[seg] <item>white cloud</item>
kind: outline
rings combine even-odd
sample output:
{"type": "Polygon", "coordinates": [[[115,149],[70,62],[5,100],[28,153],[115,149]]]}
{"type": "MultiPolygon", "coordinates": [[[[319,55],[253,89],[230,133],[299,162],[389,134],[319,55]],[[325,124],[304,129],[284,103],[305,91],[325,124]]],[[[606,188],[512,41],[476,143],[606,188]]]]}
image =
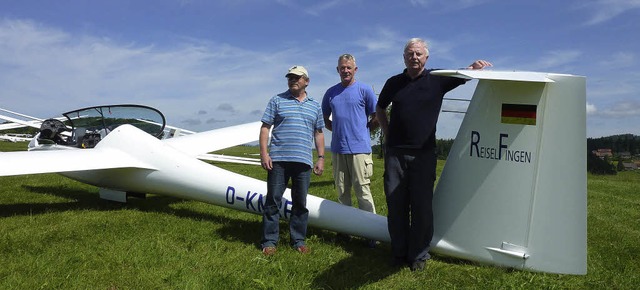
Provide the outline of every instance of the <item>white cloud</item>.
{"type": "Polygon", "coordinates": [[[362,37],[358,40],[359,45],[363,46],[366,50],[367,53],[372,53],[387,52],[390,50],[396,49],[400,54],[402,53],[401,44],[409,38],[400,35],[396,32],[386,27],[379,26],[372,30],[369,35],[362,37]]]}
{"type": "Polygon", "coordinates": [[[599,62],[599,65],[611,69],[628,68],[637,66],[637,58],[635,53],[629,52],[616,52],[618,53],[613,53],[610,57],[603,60],[599,62]]]}
{"type": "Polygon", "coordinates": [[[427,7],[435,2],[434,0],[409,0],[409,3],[414,6],[418,6],[427,7]]]}
{"type": "MultiPolygon", "coordinates": [[[[309,92],[318,100],[327,88],[340,80],[335,72],[336,58],[341,52],[353,53],[358,59],[358,80],[371,85],[379,92],[387,78],[403,70],[402,47],[409,37],[424,37],[431,45],[432,56],[427,67],[454,68],[468,64],[470,56],[486,58],[494,63],[494,70],[533,70],[586,75],[590,117],[610,127],[609,121],[625,122],[623,118],[604,118],[605,114],[633,117],[633,110],[623,110],[612,103],[621,100],[633,100],[640,89],[637,80],[640,75],[632,69],[638,66],[637,43],[631,32],[619,43],[597,42],[598,37],[590,27],[573,27],[577,20],[564,12],[567,4],[563,2],[556,5],[532,4],[537,7],[556,10],[562,17],[553,25],[571,26],[571,40],[564,31],[562,41],[554,41],[551,34],[541,43],[522,44],[506,38],[512,27],[505,27],[505,34],[494,40],[494,34],[484,34],[483,25],[468,26],[464,29],[420,29],[422,23],[446,23],[457,17],[469,17],[473,24],[488,20],[504,21],[496,15],[515,17],[529,11],[522,5],[510,5],[506,14],[503,3],[482,1],[413,0],[382,6],[359,0],[338,1],[280,0],[281,5],[270,5],[256,0],[220,1],[205,5],[201,1],[175,0],[186,6],[189,19],[201,24],[196,30],[177,18],[175,28],[153,22],[156,18],[140,15],[140,20],[149,21],[147,26],[126,26],[127,32],[110,24],[115,18],[89,20],[86,30],[67,19],[46,18],[57,26],[25,20],[0,20],[0,106],[40,117],[50,117],[64,111],[97,104],[134,103],[152,106],[164,112],[170,124],[192,124],[191,130],[197,131],[259,120],[270,97],[285,90],[284,71],[293,64],[305,64],[312,76],[309,92]],[[272,18],[284,19],[293,12],[304,14],[314,13],[323,17],[305,17],[306,35],[275,33],[270,25],[260,25],[272,18]],[[240,34],[234,30],[206,32],[224,18],[232,22],[248,15],[246,9],[249,5],[268,11],[234,25],[250,27],[255,32],[268,37],[268,41],[252,42],[253,36],[240,34]],[[225,8],[203,19],[193,9],[212,6],[225,8]],[[391,12],[408,21],[375,22],[379,15],[391,12]],[[343,31],[341,19],[353,19],[343,31]],[[171,35],[170,39],[157,36],[166,31],[171,35]],[[474,10],[455,11],[446,9],[464,9],[473,6],[474,10]],[[228,105],[225,111],[219,109],[220,104],[228,105]]],[[[603,30],[620,33],[632,26],[638,1],[596,1],[585,1],[579,16],[596,15],[603,6],[632,7],[630,11],[617,14],[621,21],[601,24],[603,30]]],[[[440,137],[451,137],[457,130],[457,114],[443,114],[439,122],[445,129],[437,129],[440,137]]],[[[473,92],[473,86],[465,85],[446,96],[469,98],[473,92]]],[[[39,13],[16,13],[9,11],[2,15],[31,15],[38,18],[39,13]]],[[[549,23],[535,22],[537,28],[544,30],[549,23]]],[[[457,104],[448,104],[447,108],[458,108],[457,104]]],[[[536,32],[526,37],[535,40],[536,32]]]]}
{"type": "Polygon", "coordinates": [[[586,21],[585,25],[596,25],[608,21],[625,13],[630,13],[635,10],[640,9],[640,0],[598,0],[594,1],[580,1],[577,7],[579,9],[589,10],[591,13],[590,18],[586,21]]]}
{"type": "Polygon", "coordinates": [[[595,114],[597,111],[597,109],[595,105],[593,104],[587,103],[586,106],[586,112],[588,115],[595,114]]]}
{"type": "Polygon", "coordinates": [[[198,119],[185,119],[180,122],[180,123],[184,125],[191,126],[196,126],[201,124],[202,122],[198,119]]]}
{"type": "Polygon", "coordinates": [[[640,123],[640,102],[634,99],[618,101],[616,98],[609,98],[610,103],[596,106],[589,103],[587,105],[587,136],[592,137],[609,136],[619,134],[631,134],[640,135],[638,124],[640,123]]]}
{"type": "Polygon", "coordinates": [[[231,113],[236,113],[236,109],[230,104],[226,103],[223,103],[218,105],[217,110],[220,111],[231,113]]]}
{"type": "Polygon", "coordinates": [[[547,70],[557,70],[557,68],[570,64],[578,60],[582,53],[581,51],[573,50],[560,50],[556,51],[550,51],[544,56],[539,59],[531,65],[533,69],[538,70],[546,71],[547,70]]]}
{"type": "MultiPolygon", "coordinates": [[[[138,45],[134,43],[118,43],[109,39],[85,35],[73,35],[61,30],[44,26],[35,22],[19,20],[2,20],[0,24],[0,85],[3,89],[3,107],[43,117],[55,116],[65,111],[87,106],[121,103],[138,103],[158,108],[167,115],[169,122],[197,126],[203,124],[202,119],[212,117],[203,113],[222,109],[237,115],[232,123],[255,121],[256,117],[250,113],[257,109],[263,109],[267,97],[285,90],[281,75],[288,63],[285,58],[295,56],[296,52],[274,53],[250,51],[224,44],[187,40],[173,47],[160,47],[152,45],[138,45]],[[239,108],[229,104],[229,100],[242,100],[244,105],[239,108]],[[227,102],[226,106],[218,108],[218,104],[227,102]],[[258,92],[247,96],[247,91],[258,92]]],[[[194,129],[200,130],[209,128],[199,127],[194,129]]]]}
{"type": "Polygon", "coordinates": [[[276,0],[276,4],[277,3],[297,11],[302,11],[308,15],[319,16],[325,12],[325,11],[330,10],[338,6],[348,6],[354,2],[358,2],[361,0],[341,0],[319,1],[304,1],[282,0],[276,0]]]}
{"type": "Polygon", "coordinates": [[[481,5],[492,1],[494,0],[409,0],[409,2],[412,6],[443,10],[444,11],[449,11],[462,10],[481,5]]]}
{"type": "Polygon", "coordinates": [[[211,118],[206,121],[206,124],[210,124],[223,123],[227,121],[225,120],[220,120],[215,118],[211,118]]]}
{"type": "Polygon", "coordinates": [[[614,118],[630,118],[628,117],[640,118],[640,102],[634,100],[630,101],[625,101],[617,102],[611,106],[602,110],[602,111],[597,113],[597,115],[602,116],[614,118]]]}

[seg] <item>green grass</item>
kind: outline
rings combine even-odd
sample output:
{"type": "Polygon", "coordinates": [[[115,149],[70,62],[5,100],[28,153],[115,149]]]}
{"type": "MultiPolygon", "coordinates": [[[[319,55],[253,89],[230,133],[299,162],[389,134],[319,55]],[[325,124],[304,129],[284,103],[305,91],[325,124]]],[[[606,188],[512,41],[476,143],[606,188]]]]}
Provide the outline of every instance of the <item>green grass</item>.
{"type": "MultiPolygon", "coordinates": [[[[125,205],[98,199],[97,188],[52,174],[0,178],[0,289],[325,289],[469,289],[634,289],[640,282],[640,172],[622,172],[615,176],[588,176],[588,274],[583,276],[545,274],[487,266],[436,255],[422,272],[412,272],[407,269],[398,270],[387,265],[390,249],[385,242],[375,249],[367,249],[363,241],[335,242],[335,233],[311,227],[307,239],[313,253],[303,256],[287,247],[287,226],[282,227],[280,248],[274,257],[264,257],[257,246],[260,236],[260,216],[197,202],[153,195],[145,199],[132,199],[125,205]]],[[[312,178],[311,194],[335,200],[328,155],[325,176],[312,178]]],[[[375,175],[372,186],[377,211],[384,216],[387,212],[382,186],[382,160],[375,160],[375,175]]],[[[265,179],[266,173],[257,166],[227,164],[219,166],[260,179],[265,179]]],[[[224,152],[241,156],[247,153],[257,153],[256,147],[235,147],[224,152]]],[[[21,150],[27,145],[1,142],[0,151],[21,150]]]]}

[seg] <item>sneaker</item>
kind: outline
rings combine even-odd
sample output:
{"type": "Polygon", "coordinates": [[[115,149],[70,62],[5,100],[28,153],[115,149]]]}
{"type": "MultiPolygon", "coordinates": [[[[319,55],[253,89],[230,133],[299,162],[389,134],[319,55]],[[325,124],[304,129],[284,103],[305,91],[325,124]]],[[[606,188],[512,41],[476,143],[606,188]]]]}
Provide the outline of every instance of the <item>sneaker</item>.
{"type": "Polygon", "coordinates": [[[426,262],[427,261],[417,260],[419,261],[414,261],[410,266],[410,270],[413,271],[421,271],[424,269],[426,262]]]}
{"type": "Polygon", "coordinates": [[[276,247],[271,246],[267,246],[262,249],[262,253],[266,256],[271,256],[275,254],[276,252],[276,247]]]}
{"type": "Polygon", "coordinates": [[[304,245],[297,247],[297,251],[302,254],[308,254],[310,252],[310,248],[308,246],[304,245]]]}

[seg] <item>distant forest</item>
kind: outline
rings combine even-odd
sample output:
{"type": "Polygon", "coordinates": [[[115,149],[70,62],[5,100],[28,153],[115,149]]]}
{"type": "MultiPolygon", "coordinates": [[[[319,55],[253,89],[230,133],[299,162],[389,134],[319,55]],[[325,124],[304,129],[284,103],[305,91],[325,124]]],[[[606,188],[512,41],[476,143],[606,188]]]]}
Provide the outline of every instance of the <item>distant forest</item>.
{"type": "Polygon", "coordinates": [[[620,166],[619,154],[623,152],[629,152],[631,158],[637,160],[640,153],[640,136],[629,134],[627,134],[596,138],[587,138],[587,171],[593,174],[607,174],[614,175],[618,173],[612,161],[618,160],[618,165],[620,166]],[[598,158],[592,152],[598,149],[611,149],[614,157],[610,159],[606,157],[603,159],[598,158]]]}
{"type": "MultiPolygon", "coordinates": [[[[632,158],[638,159],[640,154],[640,136],[628,134],[596,138],[587,138],[587,167],[587,171],[596,174],[617,174],[616,168],[611,161],[618,160],[617,156],[622,152],[629,152],[632,158]],[[604,161],[596,156],[591,152],[598,149],[609,149],[613,152],[614,156],[610,161],[607,157],[604,161]]],[[[446,160],[455,139],[438,139],[436,142],[436,152],[440,160],[446,160]]],[[[372,148],[374,153],[378,158],[382,158],[382,153],[380,149],[380,145],[374,145],[372,148]]]]}
{"type": "Polygon", "coordinates": [[[587,148],[588,152],[599,149],[611,149],[614,155],[618,154],[622,152],[629,152],[633,156],[640,154],[640,136],[629,134],[625,134],[621,135],[615,135],[606,137],[594,138],[587,138],[587,148]]]}
{"type": "MultiPolygon", "coordinates": [[[[621,152],[629,152],[633,156],[640,154],[640,136],[629,134],[624,134],[622,135],[615,135],[606,137],[594,138],[587,138],[587,150],[590,154],[593,150],[602,149],[611,149],[614,155],[621,152]]],[[[439,159],[446,159],[455,139],[438,139],[436,142],[436,151],[439,159]]],[[[374,145],[373,148],[375,153],[379,153],[379,145],[374,145]]]]}

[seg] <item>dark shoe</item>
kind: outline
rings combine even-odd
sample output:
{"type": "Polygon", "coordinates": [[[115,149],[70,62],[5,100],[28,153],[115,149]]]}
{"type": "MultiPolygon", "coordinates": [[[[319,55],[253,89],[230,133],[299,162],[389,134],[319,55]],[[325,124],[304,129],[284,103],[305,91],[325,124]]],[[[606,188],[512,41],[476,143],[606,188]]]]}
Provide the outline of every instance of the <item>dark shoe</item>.
{"type": "Polygon", "coordinates": [[[310,253],[310,248],[305,245],[304,245],[297,247],[297,251],[302,254],[306,254],[310,253]]]}
{"type": "Polygon", "coordinates": [[[271,246],[267,246],[262,249],[262,253],[266,256],[271,256],[275,254],[276,252],[276,247],[271,246]]]}
{"type": "Polygon", "coordinates": [[[410,270],[413,271],[421,271],[424,269],[426,262],[427,261],[417,260],[419,261],[414,261],[410,266],[410,270]]]}
{"type": "Polygon", "coordinates": [[[376,248],[376,247],[378,243],[378,241],[374,240],[368,240],[367,243],[367,247],[368,247],[372,249],[376,248]]]}

